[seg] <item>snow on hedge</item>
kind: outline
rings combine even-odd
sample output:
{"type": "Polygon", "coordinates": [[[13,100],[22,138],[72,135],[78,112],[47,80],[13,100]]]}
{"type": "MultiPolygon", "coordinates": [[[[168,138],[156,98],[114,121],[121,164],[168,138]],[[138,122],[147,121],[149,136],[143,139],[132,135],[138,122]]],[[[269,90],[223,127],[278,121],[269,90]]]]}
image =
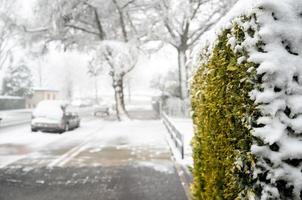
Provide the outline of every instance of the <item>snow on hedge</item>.
{"type": "Polygon", "coordinates": [[[244,41],[239,42],[233,37],[229,35],[229,43],[235,52],[244,50],[248,54],[238,59],[238,62],[248,61],[257,64],[256,72],[260,83],[254,83],[254,89],[249,93],[251,98],[257,106],[260,114],[256,118],[256,124],[252,129],[252,135],[256,138],[251,150],[257,159],[254,177],[257,181],[255,184],[255,190],[259,189],[261,199],[302,199],[302,0],[284,0],[280,1],[272,0],[241,0],[230,12],[214,29],[204,35],[201,44],[204,50],[201,62],[206,63],[219,37],[225,29],[233,29],[235,24],[240,26],[244,31],[244,41]],[[242,20],[242,16],[255,16],[248,20],[242,20]]]}
{"type": "Polygon", "coordinates": [[[0,100],[4,100],[3,99],[8,100],[12,100],[12,99],[14,100],[18,99],[16,100],[24,99],[22,97],[12,96],[6,96],[0,95],[0,100]]]}

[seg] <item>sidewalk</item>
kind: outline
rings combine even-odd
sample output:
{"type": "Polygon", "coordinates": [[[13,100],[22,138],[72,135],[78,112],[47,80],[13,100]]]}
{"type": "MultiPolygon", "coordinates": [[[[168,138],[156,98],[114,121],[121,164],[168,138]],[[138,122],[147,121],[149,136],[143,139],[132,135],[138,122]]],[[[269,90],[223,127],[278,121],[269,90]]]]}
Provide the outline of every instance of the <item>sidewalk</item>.
{"type": "Polygon", "coordinates": [[[171,134],[167,136],[167,139],[178,169],[177,169],[180,176],[182,180],[185,184],[184,187],[189,191],[190,184],[192,183],[193,178],[190,169],[193,165],[193,163],[191,141],[194,134],[193,127],[193,122],[191,119],[187,118],[178,118],[167,116],[167,115],[163,113],[162,120],[168,130],[169,133],[171,134]],[[183,143],[183,159],[182,156],[181,148],[176,146],[177,141],[183,143]],[[181,133],[181,141],[179,141],[179,137],[176,136],[181,133]],[[177,138],[171,138],[174,136],[170,136],[173,135],[177,138]],[[168,123],[164,121],[168,119],[168,123]]]}
{"type": "Polygon", "coordinates": [[[192,119],[186,118],[181,118],[168,116],[165,114],[164,114],[166,119],[172,124],[173,128],[177,130],[182,136],[183,137],[184,149],[184,157],[182,160],[181,155],[181,154],[178,148],[172,142],[172,146],[171,147],[175,156],[176,156],[176,160],[182,163],[183,165],[188,166],[193,166],[192,151],[191,141],[193,137],[194,133],[193,127],[193,123],[192,119]]]}
{"type": "Polygon", "coordinates": [[[2,119],[0,122],[0,127],[4,127],[16,125],[27,123],[29,123],[31,119],[31,109],[17,109],[15,110],[1,110],[0,113],[0,118],[2,119]]]}
{"type": "Polygon", "coordinates": [[[192,166],[193,164],[192,153],[192,149],[191,142],[194,132],[193,127],[193,123],[192,119],[184,118],[177,118],[169,117],[169,118],[177,130],[183,135],[184,139],[184,144],[185,144],[184,148],[184,152],[185,158],[183,159],[183,163],[188,166],[192,166]]]}

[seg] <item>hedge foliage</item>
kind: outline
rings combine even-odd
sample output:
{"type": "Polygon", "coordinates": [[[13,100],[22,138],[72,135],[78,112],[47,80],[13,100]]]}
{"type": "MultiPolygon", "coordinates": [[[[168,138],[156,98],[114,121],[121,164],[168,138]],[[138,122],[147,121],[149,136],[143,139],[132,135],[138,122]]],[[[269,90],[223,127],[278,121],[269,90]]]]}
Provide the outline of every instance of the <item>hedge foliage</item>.
{"type": "Polygon", "coordinates": [[[191,91],[193,114],[193,119],[195,126],[195,135],[192,143],[193,147],[193,151],[194,167],[193,171],[194,181],[192,185],[192,193],[194,199],[208,200],[217,199],[241,199],[247,196],[251,189],[253,184],[252,175],[252,170],[254,163],[254,158],[250,152],[251,144],[252,146],[251,121],[250,117],[255,110],[255,107],[248,94],[254,87],[253,83],[256,76],[255,68],[255,64],[246,61],[238,62],[239,57],[246,56],[244,51],[234,53],[228,41],[229,36],[234,36],[238,44],[244,40],[245,34],[239,25],[234,25],[232,29],[226,30],[220,35],[212,52],[205,63],[201,63],[193,79],[191,91]]]}

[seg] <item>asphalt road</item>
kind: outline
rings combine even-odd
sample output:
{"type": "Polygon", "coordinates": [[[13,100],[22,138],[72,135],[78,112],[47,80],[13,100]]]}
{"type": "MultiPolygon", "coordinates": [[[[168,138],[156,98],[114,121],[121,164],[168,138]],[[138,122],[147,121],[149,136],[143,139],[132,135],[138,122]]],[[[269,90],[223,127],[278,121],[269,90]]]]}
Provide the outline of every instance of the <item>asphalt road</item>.
{"type": "Polygon", "coordinates": [[[122,199],[129,200],[183,200],[187,199],[183,188],[174,166],[169,149],[165,140],[166,131],[161,123],[151,111],[138,110],[129,114],[136,119],[128,122],[119,122],[97,118],[83,118],[82,126],[78,129],[63,134],[41,133],[31,133],[27,124],[0,129],[0,200],[51,200],[55,199],[70,200],[118,200],[122,199]]]}

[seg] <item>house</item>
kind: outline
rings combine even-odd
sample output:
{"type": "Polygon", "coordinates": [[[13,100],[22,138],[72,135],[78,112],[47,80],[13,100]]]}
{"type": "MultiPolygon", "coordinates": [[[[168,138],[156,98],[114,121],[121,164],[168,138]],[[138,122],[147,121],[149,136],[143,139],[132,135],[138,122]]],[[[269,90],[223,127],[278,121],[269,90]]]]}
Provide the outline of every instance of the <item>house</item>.
{"type": "Polygon", "coordinates": [[[43,88],[33,88],[33,94],[30,96],[26,98],[26,108],[30,109],[31,108],[35,108],[38,103],[44,100],[57,100],[59,96],[59,92],[58,90],[43,88]]]}

